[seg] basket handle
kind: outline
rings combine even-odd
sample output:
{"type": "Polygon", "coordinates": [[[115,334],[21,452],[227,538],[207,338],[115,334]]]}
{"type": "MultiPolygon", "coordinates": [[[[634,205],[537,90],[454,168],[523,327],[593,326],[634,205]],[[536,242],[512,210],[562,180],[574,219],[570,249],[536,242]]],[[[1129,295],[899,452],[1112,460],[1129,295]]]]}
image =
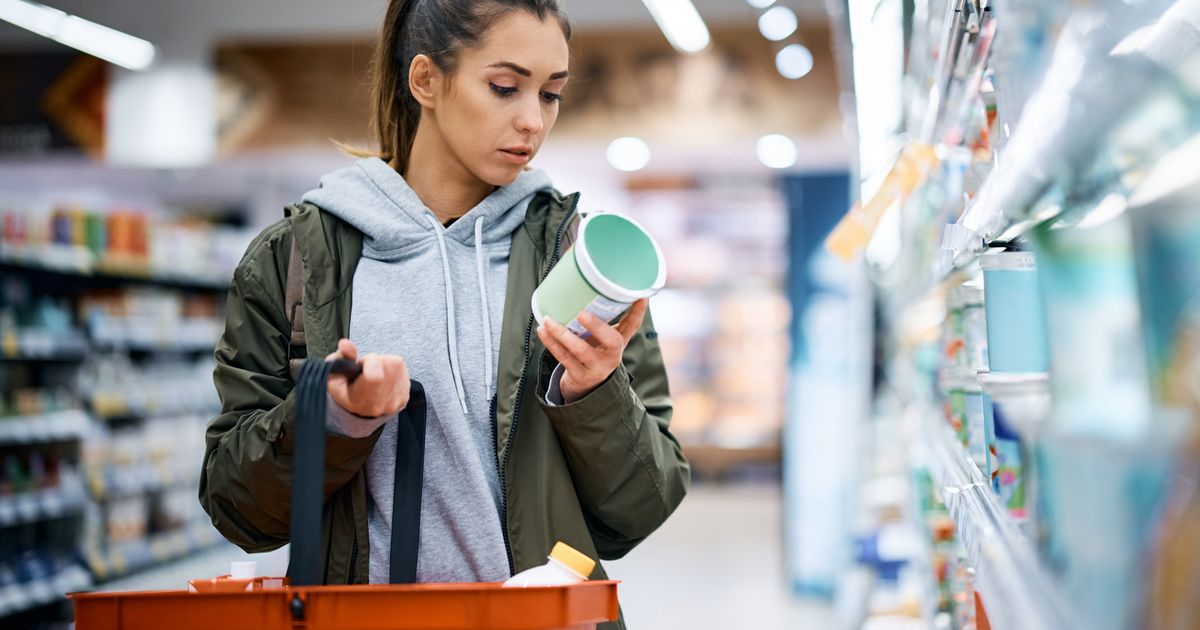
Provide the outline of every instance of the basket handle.
{"type": "MultiPolygon", "coordinates": [[[[329,373],[345,374],[352,382],[361,372],[361,365],[349,360],[324,361],[319,359],[308,359],[301,365],[296,384],[291,518],[291,546],[288,576],[293,586],[311,586],[324,584],[325,565],[321,542],[321,530],[324,493],[326,392],[329,373]]],[[[393,499],[390,576],[391,583],[415,583],[421,506],[426,420],[426,401],[422,384],[412,379],[408,405],[400,412],[397,424],[397,447],[393,499]]]]}

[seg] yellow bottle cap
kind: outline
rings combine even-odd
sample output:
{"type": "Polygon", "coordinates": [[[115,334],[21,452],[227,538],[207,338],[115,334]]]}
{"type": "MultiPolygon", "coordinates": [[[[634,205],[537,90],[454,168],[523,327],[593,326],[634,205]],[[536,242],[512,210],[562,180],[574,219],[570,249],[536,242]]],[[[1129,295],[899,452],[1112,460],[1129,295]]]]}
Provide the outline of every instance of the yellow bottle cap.
{"type": "Polygon", "coordinates": [[[559,540],[555,545],[550,553],[549,557],[554,560],[562,564],[573,571],[586,578],[590,576],[595,566],[596,562],[589,557],[559,540]]]}

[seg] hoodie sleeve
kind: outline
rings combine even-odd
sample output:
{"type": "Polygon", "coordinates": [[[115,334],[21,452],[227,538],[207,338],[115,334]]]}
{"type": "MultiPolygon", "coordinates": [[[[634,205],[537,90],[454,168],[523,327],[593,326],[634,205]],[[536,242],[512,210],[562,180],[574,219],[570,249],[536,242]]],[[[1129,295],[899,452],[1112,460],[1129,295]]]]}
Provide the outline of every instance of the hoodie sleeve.
{"type": "Polygon", "coordinates": [[[550,405],[546,399],[551,375],[557,365],[550,352],[543,352],[537,396],[562,445],[597,551],[602,559],[619,559],[660,526],[681,502],[690,485],[690,469],[678,443],[668,429],[672,411],[666,374],[651,317],[648,312],[641,330],[631,340],[624,354],[623,363],[603,384],[583,398],[570,404],[550,405]]]}
{"type": "MultiPolygon", "coordinates": [[[[214,382],[222,402],[222,412],[209,424],[198,498],[218,530],[230,541],[250,552],[268,551],[286,544],[290,538],[291,483],[293,436],[294,385],[288,372],[287,356],[290,325],[283,308],[287,253],[290,247],[290,230],[277,226],[264,232],[248,250],[231,283],[226,308],[226,329],[216,348],[214,382]]],[[[325,466],[325,498],[349,481],[365,462],[381,430],[377,428],[367,436],[359,438],[328,431],[325,466]]]]}

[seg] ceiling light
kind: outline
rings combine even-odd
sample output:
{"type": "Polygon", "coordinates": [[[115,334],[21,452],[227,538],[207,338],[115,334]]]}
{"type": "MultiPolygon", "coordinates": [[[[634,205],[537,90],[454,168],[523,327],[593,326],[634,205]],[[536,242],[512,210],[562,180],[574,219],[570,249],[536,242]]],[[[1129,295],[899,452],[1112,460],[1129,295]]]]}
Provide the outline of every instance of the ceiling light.
{"type": "Polygon", "coordinates": [[[616,169],[627,172],[639,171],[647,166],[651,157],[650,148],[646,142],[637,137],[623,137],[615,140],[608,146],[606,154],[609,162],[616,169]]]}
{"type": "Polygon", "coordinates": [[[690,0],[642,0],[671,45],[678,51],[690,54],[699,52],[707,48],[710,42],[710,34],[703,20],[690,0]]]}
{"type": "Polygon", "coordinates": [[[144,70],[154,62],[156,51],[154,45],[147,41],[41,4],[24,0],[0,0],[0,19],[89,54],[131,70],[144,70]]]}
{"type": "Polygon", "coordinates": [[[773,4],[776,0],[747,0],[748,4],[753,7],[757,9],[764,9],[768,7],[773,4]]]}
{"type": "Polygon", "coordinates": [[[812,70],[814,63],[811,51],[806,47],[800,44],[790,44],[779,51],[776,56],[776,66],[781,75],[789,79],[798,79],[806,75],[812,70]]]}
{"type": "Polygon", "coordinates": [[[796,14],[790,9],[779,5],[768,10],[761,15],[758,22],[760,31],[763,36],[772,41],[781,41],[795,32],[798,26],[798,19],[796,14]]]}
{"type": "Polygon", "coordinates": [[[788,168],[796,164],[797,152],[795,144],[790,138],[779,134],[771,134],[762,137],[758,140],[756,150],[759,160],[765,165],[771,168],[778,169],[788,168]]]}

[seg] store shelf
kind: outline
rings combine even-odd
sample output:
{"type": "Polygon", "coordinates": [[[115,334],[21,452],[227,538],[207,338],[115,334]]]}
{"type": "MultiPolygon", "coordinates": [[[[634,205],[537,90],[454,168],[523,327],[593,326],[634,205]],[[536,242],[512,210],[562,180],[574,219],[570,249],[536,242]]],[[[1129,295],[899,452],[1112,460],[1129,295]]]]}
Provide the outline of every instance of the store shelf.
{"type": "Polygon", "coordinates": [[[5,336],[0,346],[0,360],[10,361],[76,362],[84,358],[88,349],[88,342],[81,334],[63,335],[40,331],[19,330],[12,334],[5,336]]]}
{"type": "Polygon", "coordinates": [[[105,471],[88,471],[88,487],[90,495],[97,502],[117,500],[180,487],[199,487],[199,467],[173,470],[151,465],[145,465],[140,467],[125,469],[119,469],[112,467],[105,471]]]}
{"type": "Polygon", "coordinates": [[[977,466],[946,424],[933,419],[925,432],[934,461],[931,467],[935,484],[957,526],[958,537],[976,570],[976,587],[983,601],[993,628],[997,630],[1057,630],[1073,626],[1069,610],[1056,583],[1040,564],[1033,544],[1008,515],[977,466]]]}
{"type": "Polygon", "coordinates": [[[29,273],[51,282],[68,283],[86,279],[92,287],[97,279],[113,285],[136,284],[204,291],[226,291],[229,286],[229,279],[223,279],[164,273],[137,272],[125,266],[100,263],[87,251],[79,252],[69,248],[58,251],[46,251],[51,248],[41,248],[41,252],[36,255],[23,255],[12,251],[0,253],[0,271],[29,273]]]}
{"type": "Polygon", "coordinates": [[[47,443],[79,439],[88,431],[89,416],[83,410],[67,410],[30,416],[0,417],[0,445],[47,443]]]}
{"type": "Polygon", "coordinates": [[[60,569],[54,576],[28,582],[0,585],[0,617],[13,615],[58,601],[67,593],[89,589],[92,584],[92,578],[83,566],[76,564],[60,569]]]}
{"type": "Polygon", "coordinates": [[[143,539],[113,545],[103,552],[95,550],[86,553],[88,564],[96,583],[101,584],[109,580],[128,577],[139,572],[162,566],[189,557],[218,545],[223,541],[209,522],[199,521],[172,531],[155,534],[143,539]]]}
{"type": "Polygon", "coordinates": [[[87,504],[86,495],[76,482],[68,482],[58,487],[0,497],[0,528],[4,528],[60,518],[77,513],[87,504]]]}

